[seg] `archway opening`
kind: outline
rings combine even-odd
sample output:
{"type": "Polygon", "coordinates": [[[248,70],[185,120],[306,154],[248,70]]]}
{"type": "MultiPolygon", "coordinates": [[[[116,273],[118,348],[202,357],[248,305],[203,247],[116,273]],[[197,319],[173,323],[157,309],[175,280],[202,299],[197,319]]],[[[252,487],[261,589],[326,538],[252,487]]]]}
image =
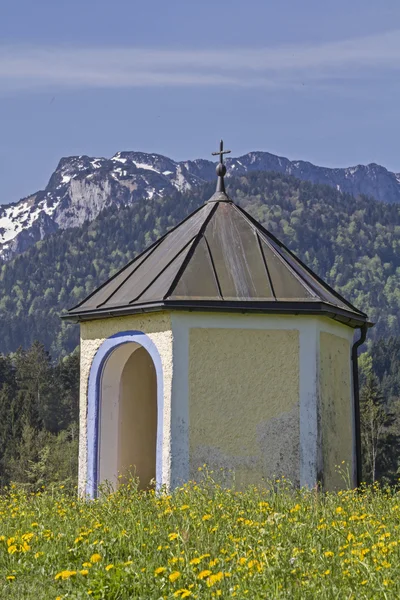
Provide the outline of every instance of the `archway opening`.
{"type": "Polygon", "coordinates": [[[117,347],[111,354],[104,365],[101,382],[98,465],[99,483],[107,482],[115,488],[131,474],[138,477],[140,489],[147,489],[156,477],[157,413],[157,377],[153,360],[145,348],[136,343],[130,342],[117,347]]]}

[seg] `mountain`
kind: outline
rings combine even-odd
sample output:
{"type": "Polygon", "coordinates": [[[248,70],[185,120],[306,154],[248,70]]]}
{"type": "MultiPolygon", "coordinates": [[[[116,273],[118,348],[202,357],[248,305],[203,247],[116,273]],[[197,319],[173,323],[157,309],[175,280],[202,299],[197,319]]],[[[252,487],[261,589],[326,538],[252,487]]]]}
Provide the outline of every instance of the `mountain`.
{"type": "MultiPolygon", "coordinates": [[[[229,195],[290,248],[311,268],[358,308],[366,312],[376,325],[368,334],[369,339],[398,335],[400,331],[399,311],[400,305],[400,205],[379,202],[365,196],[354,197],[327,185],[312,184],[283,174],[257,172],[231,178],[227,184],[229,195]]],[[[0,352],[13,352],[21,345],[26,349],[37,339],[56,357],[72,351],[78,343],[79,326],[61,322],[60,315],[65,309],[73,306],[145,248],[184,218],[213,194],[216,185],[214,181],[181,193],[173,186],[169,195],[146,197],[122,207],[110,203],[92,222],[86,221],[81,226],[58,230],[2,266],[0,273],[0,352]]]]}
{"type": "MultiPolygon", "coordinates": [[[[119,208],[131,205],[139,201],[157,197],[165,198],[177,191],[181,192],[198,190],[205,182],[215,180],[215,163],[202,159],[178,162],[161,155],[136,152],[119,152],[109,159],[80,156],[62,158],[45,189],[12,204],[0,205],[0,257],[6,261],[23,252],[38,241],[60,229],[81,226],[86,220],[90,222],[98,216],[102,210],[113,205],[119,208]]],[[[360,165],[344,169],[334,169],[319,167],[305,161],[293,161],[265,152],[251,152],[241,157],[227,159],[228,177],[242,176],[254,171],[270,171],[294,176],[301,180],[330,185],[337,190],[354,196],[365,195],[389,203],[400,203],[400,174],[393,173],[376,164],[360,165]]]]}

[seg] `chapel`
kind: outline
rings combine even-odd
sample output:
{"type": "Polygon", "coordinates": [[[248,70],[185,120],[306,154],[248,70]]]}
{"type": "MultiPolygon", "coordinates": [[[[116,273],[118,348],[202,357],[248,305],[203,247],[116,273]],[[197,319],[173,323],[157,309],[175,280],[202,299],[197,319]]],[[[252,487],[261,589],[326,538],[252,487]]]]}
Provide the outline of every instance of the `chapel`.
{"type": "Polygon", "coordinates": [[[361,454],[357,364],[357,349],[365,340],[369,318],[327,285],[274,236],[231,199],[225,189],[224,149],[221,141],[217,171],[217,188],[211,198],[68,312],[65,318],[80,323],[81,351],[79,490],[94,498],[100,483],[108,481],[113,487],[130,472],[137,476],[142,489],[154,484],[172,489],[189,480],[196,480],[204,463],[231,486],[264,485],[283,475],[294,485],[336,490],[345,485],[336,465],[346,465],[352,485],[360,483],[361,454]]]}

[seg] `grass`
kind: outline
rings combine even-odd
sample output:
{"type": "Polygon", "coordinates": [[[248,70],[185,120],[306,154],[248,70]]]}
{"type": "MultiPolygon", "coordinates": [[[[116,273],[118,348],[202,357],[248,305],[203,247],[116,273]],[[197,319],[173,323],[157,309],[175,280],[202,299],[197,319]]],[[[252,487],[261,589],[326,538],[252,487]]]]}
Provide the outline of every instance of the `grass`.
{"type": "Polygon", "coordinates": [[[190,483],[175,491],[173,495],[139,492],[133,482],[124,485],[115,493],[106,493],[96,501],[84,501],[58,487],[30,494],[16,488],[4,490],[0,498],[0,597],[15,600],[31,598],[51,600],[91,598],[107,600],[177,598],[300,599],[400,598],[400,494],[395,490],[368,487],[362,490],[323,494],[316,491],[294,491],[281,479],[271,491],[252,488],[238,492],[220,487],[207,476],[202,484],[190,483]]]}

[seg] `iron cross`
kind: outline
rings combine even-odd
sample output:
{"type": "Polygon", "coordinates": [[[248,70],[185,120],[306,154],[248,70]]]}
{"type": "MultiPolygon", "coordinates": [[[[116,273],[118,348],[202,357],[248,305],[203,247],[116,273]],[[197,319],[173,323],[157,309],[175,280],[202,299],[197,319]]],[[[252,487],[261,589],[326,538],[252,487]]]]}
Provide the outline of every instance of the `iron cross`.
{"type": "Polygon", "coordinates": [[[220,143],[220,150],[216,152],[213,152],[212,155],[219,155],[220,157],[220,163],[223,164],[223,155],[232,152],[229,150],[223,150],[223,140],[221,140],[220,143]]]}

